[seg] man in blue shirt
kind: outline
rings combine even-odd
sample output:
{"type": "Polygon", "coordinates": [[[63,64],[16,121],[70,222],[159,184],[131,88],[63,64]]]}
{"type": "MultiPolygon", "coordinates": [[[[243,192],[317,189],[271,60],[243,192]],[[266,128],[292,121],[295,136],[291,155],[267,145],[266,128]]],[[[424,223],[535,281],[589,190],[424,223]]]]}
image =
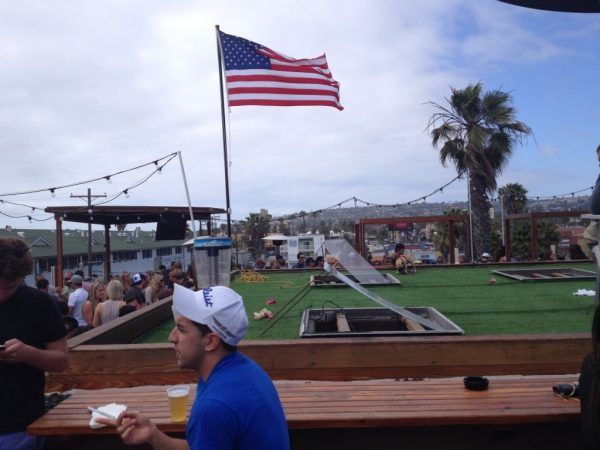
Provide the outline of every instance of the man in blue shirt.
{"type": "Polygon", "coordinates": [[[173,308],[176,325],[168,340],[173,343],[179,367],[195,369],[199,372],[197,394],[186,428],[186,440],[172,438],[163,433],[147,418],[140,414],[127,412],[115,421],[97,418],[98,422],[115,425],[124,442],[128,444],[149,443],[154,449],[286,450],[290,448],[288,431],[283,411],[276,389],[264,370],[249,358],[237,352],[236,345],[245,336],[248,326],[248,320],[244,307],[242,297],[228,287],[216,286],[195,292],[178,285],[174,285],[173,308]]]}

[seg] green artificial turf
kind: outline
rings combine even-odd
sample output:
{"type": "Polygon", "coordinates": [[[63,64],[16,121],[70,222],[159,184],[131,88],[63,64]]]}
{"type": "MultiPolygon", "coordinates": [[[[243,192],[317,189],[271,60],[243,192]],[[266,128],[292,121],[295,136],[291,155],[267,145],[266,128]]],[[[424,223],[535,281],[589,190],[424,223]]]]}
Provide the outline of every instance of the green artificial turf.
{"type": "MultiPolygon", "coordinates": [[[[492,273],[494,266],[477,267],[425,268],[412,275],[403,275],[392,272],[402,283],[402,287],[388,286],[368,288],[384,298],[401,306],[426,306],[435,308],[464,330],[466,335],[504,334],[565,333],[590,331],[594,298],[572,295],[579,289],[596,289],[594,280],[576,281],[517,281],[492,273]],[[492,275],[496,280],[496,284],[488,283],[492,275]]],[[[304,297],[267,332],[261,335],[272,322],[266,319],[258,321],[253,320],[253,313],[265,308],[276,313],[295,298],[309,282],[309,277],[319,272],[305,272],[272,274],[267,272],[268,279],[260,283],[246,283],[237,278],[232,281],[231,287],[243,296],[250,321],[250,328],[246,339],[285,339],[298,338],[301,316],[304,309],[339,306],[344,307],[379,307],[376,303],[347,287],[321,288],[310,288],[304,297]],[[267,307],[266,300],[273,297],[277,303],[267,307]]],[[[166,342],[173,323],[169,322],[142,339],[141,342],[166,342]]],[[[543,268],[577,268],[595,271],[594,264],[566,264],[558,266],[539,266],[543,268]]],[[[526,267],[511,267],[519,270],[526,267]]],[[[526,266],[530,270],[536,266],[526,266]]]]}

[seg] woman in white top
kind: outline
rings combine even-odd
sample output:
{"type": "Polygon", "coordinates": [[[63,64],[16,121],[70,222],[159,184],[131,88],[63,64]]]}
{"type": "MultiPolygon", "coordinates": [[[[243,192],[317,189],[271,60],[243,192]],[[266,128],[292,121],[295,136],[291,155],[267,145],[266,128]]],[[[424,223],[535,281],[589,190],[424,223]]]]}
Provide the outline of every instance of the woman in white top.
{"type": "Polygon", "coordinates": [[[118,318],[119,310],[126,304],[123,300],[123,284],[118,280],[113,280],[109,282],[106,290],[108,298],[109,299],[97,305],[94,315],[93,326],[96,327],[100,325],[111,321],[118,318]]]}
{"type": "Polygon", "coordinates": [[[157,302],[159,300],[159,296],[163,288],[163,276],[160,274],[155,274],[151,279],[149,285],[145,290],[145,301],[147,305],[157,302]]]}

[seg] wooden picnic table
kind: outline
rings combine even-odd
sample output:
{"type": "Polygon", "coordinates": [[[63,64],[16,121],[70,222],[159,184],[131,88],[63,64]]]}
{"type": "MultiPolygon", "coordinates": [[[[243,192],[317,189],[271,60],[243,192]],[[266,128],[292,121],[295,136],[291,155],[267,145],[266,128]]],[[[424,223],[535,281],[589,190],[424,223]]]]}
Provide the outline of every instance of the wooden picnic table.
{"type": "MultiPolygon", "coordinates": [[[[576,381],[576,375],[490,376],[489,389],[481,392],[465,390],[462,378],[442,378],[415,380],[382,379],[358,381],[275,381],[283,405],[289,429],[365,428],[466,425],[486,425],[561,422],[573,422],[579,419],[580,406],[578,399],[565,399],[554,395],[552,389],[554,384],[576,381]]],[[[116,434],[112,427],[94,430],[89,427],[90,414],[86,408],[115,402],[127,405],[130,410],[140,411],[151,418],[161,430],[170,433],[183,433],[186,423],[174,423],[170,421],[166,386],[140,386],[129,388],[117,388],[97,390],[73,390],[70,397],[29,426],[28,432],[37,435],[55,436],[116,434]]],[[[188,407],[192,405],[196,387],[192,385],[188,407]]]]}

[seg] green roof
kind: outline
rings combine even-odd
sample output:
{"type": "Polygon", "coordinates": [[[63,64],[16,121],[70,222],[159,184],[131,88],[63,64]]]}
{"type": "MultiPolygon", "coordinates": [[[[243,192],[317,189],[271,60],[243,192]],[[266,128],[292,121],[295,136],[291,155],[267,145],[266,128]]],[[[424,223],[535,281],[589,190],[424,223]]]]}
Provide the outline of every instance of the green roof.
{"type": "MultiPolygon", "coordinates": [[[[137,229],[130,231],[110,231],[110,246],[111,252],[129,250],[141,250],[181,246],[186,241],[180,240],[155,241],[155,231],[144,231],[137,229]]],[[[0,238],[13,237],[20,237],[26,240],[30,245],[34,258],[56,257],[57,252],[56,245],[56,230],[28,229],[16,229],[0,229],[0,238]]],[[[64,229],[62,233],[63,237],[63,256],[86,254],[88,245],[87,230],[64,229]]],[[[93,253],[104,253],[104,230],[92,230],[92,249],[93,253]]]]}

